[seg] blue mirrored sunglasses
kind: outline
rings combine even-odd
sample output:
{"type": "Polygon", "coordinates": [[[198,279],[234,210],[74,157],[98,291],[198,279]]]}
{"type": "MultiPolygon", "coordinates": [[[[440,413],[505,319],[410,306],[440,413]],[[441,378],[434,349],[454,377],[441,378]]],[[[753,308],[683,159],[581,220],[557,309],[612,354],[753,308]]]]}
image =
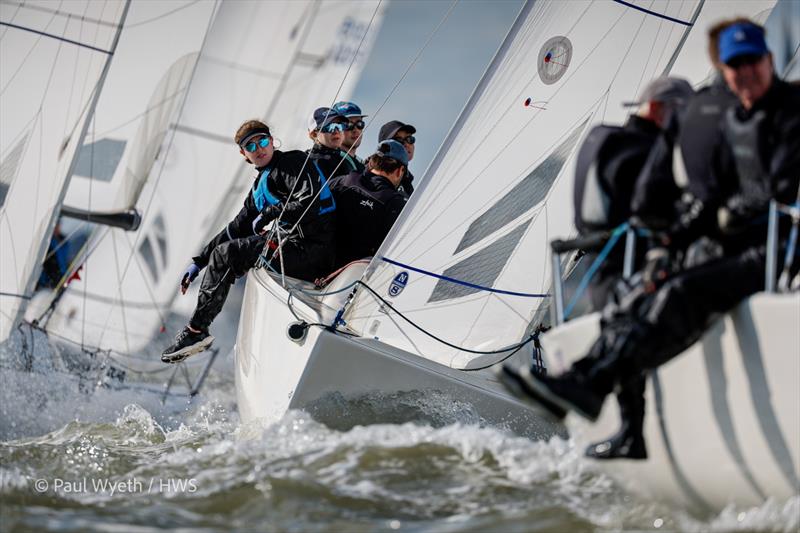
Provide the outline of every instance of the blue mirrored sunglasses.
{"type": "Polygon", "coordinates": [[[336,132],[343,132],[345,129],[345,125],[341,123],[331,123],[321,128],[321,131],[328,134],[336,132]]]}
{"type": "Polygon", "coordinates": [[[259,148],[265,148],[269,146],[270,142],[270,137],[265,136],[257,140],[249,142],[243,146],[244,150],[248,152],[255,152],[259,148]]]}

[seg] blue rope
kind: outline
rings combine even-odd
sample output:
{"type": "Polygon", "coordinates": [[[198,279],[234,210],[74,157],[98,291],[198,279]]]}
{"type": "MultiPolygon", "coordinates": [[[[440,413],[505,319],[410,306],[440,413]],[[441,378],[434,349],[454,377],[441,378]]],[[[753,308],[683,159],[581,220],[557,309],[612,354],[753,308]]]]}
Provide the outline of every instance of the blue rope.
{"type": "Polygon", "coordinates": [[[588,287],[591,281],[600,267],[605,261],[612,250],[623,234],[627,231],[629,224],[626,222],[614,229],[611,236],[582,279],[574,295],[564,313],[565,321],[571,313],[580,298],[588,287]]]}
{"type": "Polygon", "coordinates": [[[385,257],[380,257],[383,261],[393,265],[419,273],[452,283],[472,288],[479,290],[493,293],[532,298],[545,298],[551,296],[548,294],[528,293],[500,290],[471,283],[461,280],[427,271],[398,262],[385,257]]]}

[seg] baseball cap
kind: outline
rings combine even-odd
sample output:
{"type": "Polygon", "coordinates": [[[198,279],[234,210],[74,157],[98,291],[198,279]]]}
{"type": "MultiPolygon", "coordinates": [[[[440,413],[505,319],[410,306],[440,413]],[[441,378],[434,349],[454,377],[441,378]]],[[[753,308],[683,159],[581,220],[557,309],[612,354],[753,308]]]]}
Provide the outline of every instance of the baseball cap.
{"type": "Polygon", "coordinates": [[[320,107],[313,112],[309,118],[308,123],[308,130],[313,131],[320,128],[337,121],[337,119],[341,119],[345,118],[334,109],[326,107],[320,107]]]}
{"type": "Polygon", "coordinates": [[[363,114],[361,108],[356,104],[352,102],[341,101],[334,104],[333,109],[337,111],[341,115],[348,118],[353,117],[365,117],[369,115],[363,114]]]}
{"type": "Polygon", "coordinates": [[[636,102],[625,102],[622,106],[637,106],[650,101],[667,102],[684,102],[690,98],[694,93],[693,87],[684,79],[680,78],[663,76],[653,80],[644,88],[636,102]]]}
{"type": "Polygon", "coordinates": [[[417,130],[412,126],[396,120],[385,123],[380,129],[379,134],[379,142],[390,139],[396,135],[398,131],[402,129],[410,132],[408,133],[414,134],[417,130]]]}
{"type": "Polygon", "coordinates": [[[745,22],[732,25],[721,32],[719,36],[719,54],[721,62],[726,63],[737,57],[745,55],[762,56],[768,53],[768,51],[763,30],[754,24],[745,22]]]}
{"type": "Polygon", "coordinates": [[[376,155],[381,155],[395,160],[406,166],[408,165],[408,154],[404,147],[400,142],[393,140],[385,140],[381,142],[376,150],[376,155]]]}

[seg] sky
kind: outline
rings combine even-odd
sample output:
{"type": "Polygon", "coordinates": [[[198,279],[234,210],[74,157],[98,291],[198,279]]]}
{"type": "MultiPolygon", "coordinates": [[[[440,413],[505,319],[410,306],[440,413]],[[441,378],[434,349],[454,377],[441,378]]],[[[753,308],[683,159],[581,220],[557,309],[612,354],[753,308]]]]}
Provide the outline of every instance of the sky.
{"type": "Polygon", "coordinates": [[[368,128],[357,155],[366,156],[376,147],[379,127],[392,119],[416,126],[416,152],[410,168],[419,181],[511,26],[523,4],[522,0],[461,0],[453,9],[409,73],[376,116],[376,112],[452,5],[450,0],[391,0],[386,10],[382,25],[360,79],[351,98],[374,121],[368,128]]]}

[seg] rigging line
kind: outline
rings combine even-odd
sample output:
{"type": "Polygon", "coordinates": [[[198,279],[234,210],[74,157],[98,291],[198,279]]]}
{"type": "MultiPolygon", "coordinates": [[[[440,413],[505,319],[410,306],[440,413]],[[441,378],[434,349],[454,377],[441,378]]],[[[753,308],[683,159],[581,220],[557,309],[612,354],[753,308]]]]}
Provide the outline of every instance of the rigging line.
{"type": "MultiPolygon", "coordinates": [[[[119,278],[119,265],[120,267],[116,238],[116,232],[112,231],[112,248],[114,252],[114,264],[117,275],[117,294],[119,298],[119,305],[122,321],[122,325],[126,351],[130,353],[130,339],[127,324],[127,317],[125,304],[122,291],[122,284],[119,278]]],[[[100,343],[101,341],[106,331],[102,331],[100,338],[100,343]]],[[[136,258],[136,253],[132,255],[136,258]]]]}
{"type": "Polygon", "coordinates": [[[84,221],[79,223],[73,231],[69,235],[59,242],[57,246],[48,252],[44,259],[44,263],[51,258],[77,234],[88,223],[84,221]]]}
{"type": "MultiPolygon", "coordinates": [[[[358,54],[380,8],[382,0],[379,0],[368,24],[362,35],[358,46],[342,79],[325,116],[323,123],[328,117],[332,110],[332,106],[337,100],[339,94],[358,56],[358,54]]],[[[289,232],[290,236],[294,232],[297,227],[318,196],[327,185],[327,183],[321,183],[320,189],[303,212],[289,232]]],[[[285,203],[272,228],[278,228],[286,209],[285,203]]],[[[313,147],[308,152],[305,160],[299,174],[302,175],[309,161],[313,147]]],[[[335,176],[336,172],[345,160],[344,154],[331,174],[335,176]]],[[[291,198],[300,180],[298,178],[293,185],[287,198],[291,198]]],[[[275,253],[279,253],[284,243],[280,243],[278,248],[275,253]]],[[[380,110],[380,106],[375,113],[376,116],[380,110]]],[[[326,181],[331,177],[325,176],[326,181]]]]}
{"type": "Polygon", "coordinates": [[[150,23],[161,19],[169,16],[177,12],[187,8],[199,2],[201,0],[193,0],[187,3],[162,14],[151,18],[126,25],[125,28],[129,29],[150,23]]]}
{"type": "MultiPolygon", "coordinates": [[[[12,15],[10,21],[13,22],[16,18],[20,11],[23,5],[24,4],[18,3],[16,4],[17,8],[16,10],[12,15]]],[[[0,44],[8,31],[8,27],[4,28],[3,29],[1,34],[0,32],[0,44]]],[[[9,4],[11,4],[10,1],[9,4]]]]}
{"type": "Polygon", "coordinates": [[[651,59],[655,48],[658,42],[658,39],[661,33],[664,22],[663,18],[659,23],[657,32],[654,38],[648,54],[647,60],[645,64],[635,89],[633,92],[634,95],[639,95],[639,91],[646,72],[650,64],[651,59]]]}
{"type": "Polygon", "coordinates": [[[30,300],[32,297],[32,295],[28,295],[12,293],[4,292],[0,292],[0,297],[12,297],[21,299],[26,300],[30,300]]]}
{"type": "MultiPolygon", "coordinates": [[[[611,89],[616,81],[622,68],[625,64],[628,57],[645,23],[648,17],[643,17],[623,56],[620,61],[618,66],[611,79],[607,91],[610,97],[611,89]]],[[[634,92],[633,99],[636,99],[636,95],[634,92]]],[[[606,106],[608,103],[607,99],[606,106]]]]}
{"type": "Polygon", "coordinates": [[[549,294],[527,293],[497,289],[490,287],[483,286],[475,284],[462,280],[420,269],[385,257],[379,258],[384,262],[428,276],[455,284],[464,286],[487,292],[499,294],[532,298],[546,298],[550,296],[549,294]]]}
{"type": "Polygon", "coordinates": [[[694,20],[689,22],[656,12],[649,9],[646,9],[626,1],[622,0],[612,0],[612,1],[622,5],[642,12],[660,18],[679,24],[690,27],[694,25],[694,20]]]}
{"type": "MultiPolygon", "coordinates": [[[[162,164],[157,174],[146,206],[142,213],[143,220],[148,215],[154,199],[164,170],[167,157],[172,147],[175,137],[175,131],[173,130],[166,147],[162,164]]],[[[215,0],[215,5],[208,23],[200,48],[200,54],[192,69],[192,73],[189,79],[188,85],[190,87],[197,71],[200,56],[207,43],[209,34],[217,14],[219,8],[220,0],[215,0]]],[[[126,277],[131,262],[135,253],[139,238],[143,232],[141,230],[136,232],[136,236],[122,274],[122,281],[126,277]]],[[[188,99],[188,95],[184,99],[177,114],[177,122],[179,123],[188,99]]]]}
{"type": "Polygon", "coordinates": [[[693,28],[694,24],[699,16],[704,6],[705,0],[699,0],[691,21],[692,25],[686,28],[669,61],[664,70],[664,75],[668,74],[671,70],[679,55],[693,28]]]}
{"type": "Polygon", "coordinates": [[[78,46],[109,55],[113,55],[112,51],[107,50],[84,43],[58,36],[53,34],[7,22],[0,21],[0,26],[4,26],[29,32],[78,46]]]}
{"type": "MultiPolygon", "coordinates": [[[[150,282],[146,275],[140,259],[139,254],[133,254],[138,269],[143,281],[153,307],[157,311],[162,328],[166,328],[166,320],[159,304],[156,299],[150,282]]],[[[130,241],[126,232],[125,237],[130,246],[130,241]]],[[[127,307],[132,307],[129,302],[127,307]]]]}
{"type": "MultiPolygon", "coordinates": [[[[78,74],[79,70],[78,66],[81,58],[81,54],[76,53],[72,74],[72,79],[70,83],[70,90],[68,102],[64,116],[64,125],[61,136],[62,139],[68,139],[67,132],[69,126],[69,122],[76,85],[75,80],[78,74]]],[[[78,33],[79,40],[83,40],[83,23],[81,22],[78,33]]],[[[84,8],[84,16],[88,11],[90,4],[87,2],[84,8]]],[[[82,115],[82,111],[76,118],[79,122],[82,115]]],[[[82,90],[85,90],[85,77],[84,80],[84,86],[82,90]]],[[[74,133],[74,127],[70,134],[70,137],[73,131],[74,133]]],[[[88,99],[91,100],[91,94],[88,99]]]]}
{"type": "Polygon", "coordinates": [[[456,345],[447,341],[424,329],[395,308],[390,302],[386,300],[365,283],[359,280],[358,285],[362,286],[375,298],[409,324],[424,334],[449,347],[457,350],[480,355],[489,355],[505,353],[509,351],[518,349],[534,340],[535,336],[531,335],[528,339],[500,349],[484,351],[482,350],[474,350],[456,345]]]}
{"type": "MultiPolygon", "coordinates": [[[[35,50],[42,38],[41,36],[38,36],[27,52],[24,57],[15,71],[11,76],[6,84],[0,91],[0,96],[2,96],[17,76],[24,66],[28,64],[27,60],[35,50]]],[[[53,16],[48,22],[45,26],[45,29],[49,28],[50,24],[52,23],[56,16],[53,16]]],[[[60,6],[63,0],[59,5],[60,6]]]]}
{"type": "Polygon", "coordinates": [[[69,19],[79,19],[82,23],[85,22],[106,26],[116,30],[120,26],[111,22],[100,19],[85,17],[85,10],[83,15],[79,16],[73,13],[64,12],[57,9],[53,9],[42,6],[27,4],[23,2],[15,2],[11,0],[3,0],[2,4],[12,5],[16,5],[18,9],[22,8],[44,12],[53,14],[55,16],[65,17],[69,19]]]}
{"type": "MultiPolygon", "coordinates": [[[[375,112],[365,127],[366,130],[372,122],[376,119],[379,113],[411,70],[415,65],[443,24],[447,21],[459,0],[453,0],[449,9],[423,45],[384,100],[375,112]]],[[[293,233],[324,188],[323,185],[317,192],[312,200],[292,227],[289,233],[293,233]]],[[[332,173],[334,174],[344,161],[344,156],[332,173]]],[[[279,248],[276,252],[281,252],[279,248]]],[[[362,40],[366,35],[362,36],[362,40]]]]}

